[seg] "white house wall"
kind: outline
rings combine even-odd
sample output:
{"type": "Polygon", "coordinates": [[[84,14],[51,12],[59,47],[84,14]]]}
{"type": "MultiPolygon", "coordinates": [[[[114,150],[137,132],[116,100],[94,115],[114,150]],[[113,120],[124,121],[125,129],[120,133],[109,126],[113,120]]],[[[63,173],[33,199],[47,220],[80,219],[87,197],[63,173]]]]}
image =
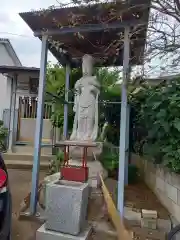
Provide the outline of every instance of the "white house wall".
{"type": "MultiPolygon", "coordinates": [[[[7,83],[7,77],[1,74],[0,75],[0,118],[2,121],[3,117],[3,110],[7,108],[10,108],[10,104],[11,90],[10,92],[8,88],[9,83],[7,83]]],[[[14,66],[15,65],[4,44],[0,44],[0,65],[14,66]]]]}
{"type": "MultiPolygon", "coordinates": [[[[0,75],[0,120],[4,119],[3,118],[3,113],[4,109],[10,109],[11,94],[11,87],[12,79],[8,77],[1,74],[0,75]]],[[[4,44],[5,43],[0,43],[0,66],[4,65],[7,66],[15,66],[15,63],[12,58],[9,54],[4,44]]],[[[29,94],[29,89],[27,90],[18,89],[16,95],[16,109],[18,109],[19,101],[19,97],[22,96],[27,96],[32,97],[37,95],[32,94],[34,95],[29,94]]],[[[28,83],[30,77],[32,78],[36,78],[39,76],[36,74],[28,73],[24,74],[22,73],[18,75],[18,79],[19,81],[23,81],[28,83]]]]}
{"type": "Polygon", "coordinates": [[[7,92],[7,77],[6,77],[1,74],[0,75],[0,120],[2,120],[3,116],[3,111],[5,108],[9,108],[9,101],[10,103],[9,94],[7,92]]]}
{"type": "Polygon", "coordinates": [[[0,65],[14,66],[15,64],[7,51],[4,44],[0,44],[0,65]]]}

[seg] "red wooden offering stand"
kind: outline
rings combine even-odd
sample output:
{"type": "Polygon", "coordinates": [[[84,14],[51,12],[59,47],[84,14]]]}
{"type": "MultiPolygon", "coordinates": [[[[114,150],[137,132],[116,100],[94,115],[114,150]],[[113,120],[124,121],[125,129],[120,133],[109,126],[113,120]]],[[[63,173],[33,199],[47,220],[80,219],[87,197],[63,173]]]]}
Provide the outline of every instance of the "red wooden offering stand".
{"type": "Polygon", "coordinates": [[[80,182],[85,182],[88,180],[88,176],[87,157],[87,151],[89,147],[97,147],[97,143],[95,142],[84,142],[65,140],[67,141],[61,141],[56,143],[55,146],[58,147],[64,147],[64,163],[62,167],[61,168],[61,176],[64,180],[80,182]],[[69,165],[69,147],[72,146],[81,147],[83,148],[82,165],[80,166],[69,165]]]}
{"type": "Polygon", "coordinates": [[[69,165],[69,146],[64,146],[64,164],[62,168],[61,166],[61,176],[64,180],[80,182],[86,182],[88,179],[88,175],[87,158],[87,146],[83,146],[83,151],[82,166],[79,166],[69,165]]]}
{"type": "Polygon", "coordinates": [[[61,141],[56,143],[55,146],[58,147],[64,147],[64,163],[62,167],[61,168],[61,175],[62,179],[70,181],[82,182],[86,182],[88,179],[88,174],[89,170],[87,166],[87,153],[88,147],[96,147],[98,143],[94,142],[87,142],[71,141],[65,140],[67,141],[61,141]],[[72,146],[81,147],[83,148],[82,165],[80,166],[69,165],[69,147],[72,146]]]}

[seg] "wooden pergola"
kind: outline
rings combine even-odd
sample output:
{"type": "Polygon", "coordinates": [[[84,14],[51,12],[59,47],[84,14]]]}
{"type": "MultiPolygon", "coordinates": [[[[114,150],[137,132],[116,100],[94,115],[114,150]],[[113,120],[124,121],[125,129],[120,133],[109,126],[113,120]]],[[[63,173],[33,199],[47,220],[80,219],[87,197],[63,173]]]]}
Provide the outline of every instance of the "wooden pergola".
{"type": "MultiPolygon", "coordinates": [[[[121,91],[121,117],[120,140],[119,170],[118,191],[118,209],[123,216],[124,200],[124,184],[127,177],[128,162],[127,159],[128,144],[126,138],[128,125],[127,104],[127,96],[126,85],[129,78],[130,66],[143,64],[143,60],[151,0],[130,0],[128,1],[117,1],[101,4],[94,4],[86,6],[49,9],[42,11],[20,13],[21,18],[25,21],[32,30],[35,36],[40,38],[42,42],[40,72],[37,116],[35,142],[32,181],[31,201],[30,208],[30,214],[34,215],[36,213],[37,197],[39,174],[40,154],[42,133],[42,115],[44,100],[44,92],[46,75],[47,55],[47,49],[49,49],[62,66],[66,67],[66,93],[65,99],[68,103],[69,75],[71,68],[77,68],[81,67],[82,57],[85,53],[93,56],[96,62],[96,67],[123,66],[123,81],[121,91]]],[[[67,126],[68,104],[64,105],[64,136],[67,137],[67,126]]]]}

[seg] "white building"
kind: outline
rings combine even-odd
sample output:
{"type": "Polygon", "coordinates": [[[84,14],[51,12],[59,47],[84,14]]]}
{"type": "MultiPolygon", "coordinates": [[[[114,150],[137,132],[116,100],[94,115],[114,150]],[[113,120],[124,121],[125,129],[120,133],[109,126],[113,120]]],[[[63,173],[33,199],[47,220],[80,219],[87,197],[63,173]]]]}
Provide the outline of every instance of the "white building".
{"type": "MultiPolygon", "coordinates": [[[[8,39],[4,39],[0,38],[0,66],[22,66],[22,65],[19,59],[10,42],[8,39]]],[[[2,121],[3,117],[3,113],[4,109],[8,109],[10,108],[11,90],[11,80],[6,76],[0,73],[0,118],[2,121]]]]}
{"type": "MultiPolygon", "coordinates": [[[[0,39],[0,120],[4,120],[4,124],[9,130],[9,135],[14,137],[11,137],[11,147],[18,141],[28,141],[33,142],[34,138],[36,117],[37,102],[37,98],[39,78],[39,68],[24,67],[21,63],[9,40],[7,39],[0,39]]],[[[52,111],[47,107],[48,108],[45,112],[44,121],[44,135],[44,139],[50,140],[51,124],[49,119],[51,115],[46,113],[52,111]]]]}

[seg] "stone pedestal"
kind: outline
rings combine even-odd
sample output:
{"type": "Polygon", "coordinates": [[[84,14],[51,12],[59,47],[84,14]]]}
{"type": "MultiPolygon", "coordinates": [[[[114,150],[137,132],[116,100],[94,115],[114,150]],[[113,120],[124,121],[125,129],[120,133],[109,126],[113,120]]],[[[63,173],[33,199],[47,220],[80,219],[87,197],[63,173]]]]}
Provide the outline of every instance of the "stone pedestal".
{"type": "Polygon", "coordinates": [[[62,180],[47,184],[46,191],[46,218],[47,220],[45,224],[46,229],[73,235],[78,235],[84,228],[87,224],[87,210],[89,194],[89,187],[88,183],[73,182],[62,180]]]}

